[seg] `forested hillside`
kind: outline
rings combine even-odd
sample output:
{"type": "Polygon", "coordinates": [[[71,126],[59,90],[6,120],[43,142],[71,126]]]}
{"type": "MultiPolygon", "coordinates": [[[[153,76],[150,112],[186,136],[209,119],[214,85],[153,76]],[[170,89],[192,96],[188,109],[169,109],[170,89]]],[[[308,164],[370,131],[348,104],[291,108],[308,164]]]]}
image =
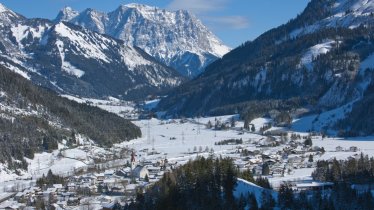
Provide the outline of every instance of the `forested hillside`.
{"type": "Polygon", "coordinates": [[[23,157],[33,158],[34,152],[50,151],[57,148],[59,143],[65,140],[70,143],[76,143],[76,134],[81,134],[91,139],[101,146],[111,146],[112,144],[130,140],[141,136],[141,132],[139,128],[130,122],[116,115],[97,108],[71,101],[61,97],[53,92],[34,85],[29,81],[19,75],[0,66],[0,162],[8,164],[9,168],[13,169],[21,167],[26,169],[27,165],[23,157]]]}
{"type": "Polygon", "coordinates": [[[330,1],[312,0],[304,12],[288,23],[268,31],[253,41],[249,41],[230,52],[221,59],[208,66],[205,72],[197,78],[184,84],[170,92],[167,97],[160,102],[158,109],[167,112],[166,116],[185,116],[230,114],[238,112],[246,119],[250,120],[267,115],[274,110],[280,113],[288,112],[291,116],[297,117],[299,108],[307,109],[309,113],[319,113],[340,107],[351,102],[363,100],[359,103],[354,104],[354,112],[350,118],[343,127],[352,129],[349,133],[369,135],[374,133],[368,129],[363,129],[362,125],[355,126],[351,123],[355,120],[353,116],[365,118],[364,123],[371,120],[361,112],[359,105],[371,99],[365,89],[372,83],[374,42],[373,15],[374,8],[366,5],[362,6],[360,1],[330,1]]]}

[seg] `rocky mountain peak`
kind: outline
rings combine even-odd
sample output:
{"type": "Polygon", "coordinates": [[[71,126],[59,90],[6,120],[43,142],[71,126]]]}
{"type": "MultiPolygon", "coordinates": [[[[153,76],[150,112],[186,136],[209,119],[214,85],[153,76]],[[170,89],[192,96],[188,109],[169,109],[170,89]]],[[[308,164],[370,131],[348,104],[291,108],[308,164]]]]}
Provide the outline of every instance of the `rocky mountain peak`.
{"type": "Polygon", "coordinates": [[[180,10],[176,11],[170,11],[146,5],[133,3],[131,4],[122,5],[112,12],[107,13],[95,12],[95,14],[86,10],[70,20],[69,22],[103,34],[106,34],[115,38],[123,40],[126,44],[136,46],[140,48],[161,62],[172,67],[185,76],[194,77],[203,72],[206,66],[230,51],[230,48],[226,46],[197,18],[192,14],[187,11],[180,10]]]}
{"type": "Polygon", "coordinates": [[[60,11],[58,15],[55,20],[57,22],[65,21],[69,21],[79,15],[79,12],[75,10],[70,7],[66,6],[68,7],[65,7],[61,10],[60,11]]]}

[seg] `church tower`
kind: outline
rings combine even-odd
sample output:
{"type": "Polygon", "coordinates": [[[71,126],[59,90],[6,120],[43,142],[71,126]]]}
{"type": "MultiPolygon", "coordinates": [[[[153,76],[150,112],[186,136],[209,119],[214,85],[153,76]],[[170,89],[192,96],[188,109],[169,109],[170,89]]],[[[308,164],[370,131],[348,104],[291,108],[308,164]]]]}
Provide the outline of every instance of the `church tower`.
{"type": "Polygon", "coordinates": [[[131,158],[131,169],[134,170],[136,166],[136,162],[135,155],[134,151],[132,151],[131,158]]]}

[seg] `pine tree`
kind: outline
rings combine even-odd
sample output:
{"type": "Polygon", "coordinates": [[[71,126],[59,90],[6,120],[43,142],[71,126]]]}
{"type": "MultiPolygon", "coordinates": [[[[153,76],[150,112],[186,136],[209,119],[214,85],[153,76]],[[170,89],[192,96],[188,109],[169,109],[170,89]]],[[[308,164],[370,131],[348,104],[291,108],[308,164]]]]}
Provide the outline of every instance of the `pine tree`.
{"type": "Polygon", "coordinates": [[[245,130],[249,130],[249,121],[250,120],[246,119],[244,121],[244,128],[245,130]]]}
{"type": "Polygon", "coordinates": [[[232,128],[235,127],[236,123],[234,115],[231,119],[231,122],[230,123],[232,128]]]}
{"type": "Polygon", "coordinates": [[[256,130],[255,126],[253,124],[251,127],[251,132],[255,132],[256,130]]]}
{"type": "Polygon", "coordinates": [[[304,145],[307,147],[311,147],[313,143],[312,144],[312,140],[311,137],[306,137],[308,138],[304,141],[304,145]]]}
{"type": "Polygon", "coordinates": [[[275,201],[273,197],[267,190],[263,190],[261,194],[261,208],[259,209],[264,210],[273,210],[273,209],[275,205],[275,201]]]}
{"type": "Polygon", "coordinates": [[[309,156],[308,162],[313,162],[313,155],[311,153],[309,156]]]}
{"type": "Polygon", "coordinates": [[[241,194],[239,200],[238,199],[237,209],[240,210],[245,210],[246,205],[246,201],[243,195],[244,194],[241,194]]]}
{"type": "Polygon", "coordinates": [[[241,178],[247,181],[254,183],[255,181],[253,177],[253,175],[251,171],[252,170],[247,169],[249,170],[246,170],[242,172],[241,171],[240,178],[241,178]]]}
{"type": "Polygon", "coordinates": [[[258,205],[257,200],[254,194],[252,193],[251,192],[248,196],[248,201],[249,209],[252,210],[258,210],[258,205]]]}
{"type": "Polygon", "coordinates": [[[268,164],[266,163],[264,163],[262,167],[262,175],[266,176],[270,174],[270,168],[268,164]]]}
{"type": "Polygon", "coordinates": [[[285,210],[288,209],[292,209],[294,202],[294,197],[293,193],[292,188],[285,184],[282,184],[279,190],[278,197],[278,201],[280,208],[285,210]]]}
{"type": "Polygon", "coordinates": [[[211,121],[209,120],[206,126],[208,128],[206,129],[211,129],[213,127],[211,121]]]}

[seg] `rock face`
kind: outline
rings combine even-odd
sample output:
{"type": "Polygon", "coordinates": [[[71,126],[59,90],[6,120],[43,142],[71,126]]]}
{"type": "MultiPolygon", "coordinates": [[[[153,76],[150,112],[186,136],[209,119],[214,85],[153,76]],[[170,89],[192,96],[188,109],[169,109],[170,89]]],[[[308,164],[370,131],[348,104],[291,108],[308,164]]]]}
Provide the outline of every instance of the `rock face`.
{"type": "Polygon", "coordinates": [[[54,22],[66,21],[86,28],[102,34],[106,34],[124,41],[126,44],[136,46],[142,49],[146,52],[154,57],[159,61],[178,70],[183,76],[194,77],[202,73],[205,67],[228,52],[230,48],[226,46],[206,27],[195,16],[188,12],[183,10],[171,11],[166,10],[139,4],[129,4],[121,6],[114,11],[107,13],[103,13],[92,9],[88,9],[78,14],[77,12],[69,8],[63,9],[58,15],[54,22]]]}
{"type": "MultiPolygon", "coordinates": [[[[171,92],[169,96],[160,102],[158,109],[170,115],[182,115],[186,116],[206,114],[226,114],[241,111],[244,116],[251,118],[265,115],[272,110],[291,112],[298,108],[306,108],[317,113],[326,110],[336,108],[355,101],[360,101],[371,94],[364,94],[367,87],[373,84],[374,52],[374,25],[374,1],[362,0],[312,0],[302,14],[285,24],[265,33],[253,41],[233,50],[221,59],[209,65],[204,73],[197,78],[184,84],[171,92]]],[[[355,109],[355,113],[361,113],[355,109]]]]}
{"type": "MultiPolygon", "coordinates": [[[[60,92],[90,97],[113,96],[128,99],[139,99],[151,94],[156,94],[167,90],[180,84],[185,79],[179,73],[159,62],[138,47],[134,47],[120,40],[65,22],[56,23],[43,19],[27,19],[1,6],[0,14],[1,18],[0,24],[0,62],[5,66],[37,83],[60,92]]],[[[65,13],[59,16],[61,20],[77,15],[70,9],[65,9],[65,13]]]]}

